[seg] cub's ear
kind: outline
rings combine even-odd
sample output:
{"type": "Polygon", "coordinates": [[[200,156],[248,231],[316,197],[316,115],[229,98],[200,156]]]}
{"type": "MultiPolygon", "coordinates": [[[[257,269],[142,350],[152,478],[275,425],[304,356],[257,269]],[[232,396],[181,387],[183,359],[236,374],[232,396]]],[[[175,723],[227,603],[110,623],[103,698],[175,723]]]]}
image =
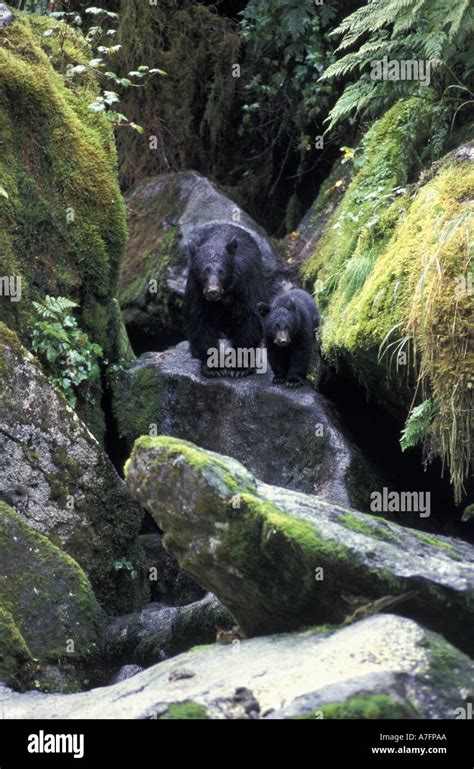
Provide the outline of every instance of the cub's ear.
{"type": "Polygon", "coordinates": [[[236,237],[235,236],[226,244],[226,249],[229,254],[233,256],[236,252],[238,247],[238,241],[236,237]]]}
{"type": "Polygon", "coordinates": [[[271,309],[269,305],[263,302],[259,302],[257,305],[257,310],[261,317],[265,317],[270,311],[270,309],[271,309]]]}

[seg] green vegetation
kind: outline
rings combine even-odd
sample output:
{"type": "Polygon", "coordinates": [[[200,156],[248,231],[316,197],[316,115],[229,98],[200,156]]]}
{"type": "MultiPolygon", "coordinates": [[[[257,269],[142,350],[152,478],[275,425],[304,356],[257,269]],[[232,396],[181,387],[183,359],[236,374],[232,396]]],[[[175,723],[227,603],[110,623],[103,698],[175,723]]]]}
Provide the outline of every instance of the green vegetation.
{"type": "Polygon", "coordinates": [[[385,694],[355,696],[343,702],[338,702],[322,705],[319,709],[295,718],[295,720],[330,719],[359,719],[363,720],[372,719],[395,719],[395,720],[419,717],[417,711],[411,704],[397,701],[385,694]]]}
{"type": "Polygon", "coordinates": [[[423,439],[428,456],[439,456],[449,469],[456,501],[461,500],[470,462],[470,403],[473,395],[470,385],[474,354],[468,340],[472,321],[469,292],[462,289],[470,270],[469,236],[472,229],[472,205],[469,197],[474,181],[474,173],[466,155],[448,155],[416,184],[412,184],[424,163],[429,164],[432,145],[423,151],[437,118],[425,104],[415,100],[398,103],[370,128],[362,142],[363,160],[303,269],[305,278],[324,289],[318,295],[323,312],[322,351],[334,365],[347,365],[372,395],[405,419],[418,402],[431,401],[433,407],[424,406],[422,424],[416,411],[402,440],[404,449],[415,437],[423,439]]]}
{"type": "Polygon", "coordinates": [[[70,312],[77,304],[63,297],[54,297],[46,296],[43,302],[32,303],[41,319],[35,322],[32,333],[32,350],[45,365],[53,384],[61,390],[72,407],[76,406],[78,394],[91,403],[95,403],[90,387],[93,382],[99,378],[100,374],[99,360],[103,354],[102,348],[98,345],[90,342],[88,336],[79,329],[76,319],[70,312]]]}
{"type": "Polygon", "coordinates": [[[209,718],[206,707],[198,703],[191,701],[185,701],[183,702],[170,704],[165,714],[160,716],[160,720],[204,720],[209,718]]]}
{"type": "MultiPolygon", "coordinates": [[[[330,126],[355,112],[365,114],[378,114],[399,99],[416,94],[419,98],[434,102],[442,102],[442,109],[455,118],[459,111],[473,106],[474,92],[467,87],[474,51],[474,13],[470,0],[368,0],[344,20],[330,35],[342,37],[337,51],[344,53],[343,57],[329,67],[324,74],[323,80],[333,77],[345,77],[357,73],[358,77],[349,83],[330,114],[330,126]],[[371,75],[377,74],[371,62],[385,58],[398,62],[407,61],[430,62],[430,78],[421,85],[419,77],[374,79],[371,75]]],[[[443,120],[442,110],[437,115],[443,120]]]]}

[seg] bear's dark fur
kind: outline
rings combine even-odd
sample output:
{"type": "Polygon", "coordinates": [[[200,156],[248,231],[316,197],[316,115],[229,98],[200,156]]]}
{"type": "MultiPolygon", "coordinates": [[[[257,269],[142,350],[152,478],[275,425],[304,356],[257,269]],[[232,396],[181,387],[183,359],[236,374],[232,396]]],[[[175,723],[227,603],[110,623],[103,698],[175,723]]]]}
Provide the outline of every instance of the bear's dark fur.
{"type": "Polygon", "coordinates": [[[189,269],[184,302],[185,327],[192,355],[200,359],[202,374],[208,377],[227,375],[242,376],[253,373],[253,369],[221,369],[209,368],[207,364],[210,349],[219,349],[219,339],[225,337],[234,349],[254,349],[261,345],[263,334],[261,319],[256,305],[266,299],[266,294],[261,254],[255,240],[242,228],[229,224],[212,223],[198,229],[193,235],[188,244],[189,269]]]}
{"type": "Polygon", "coordinates": [[[319,325],[320,317],[317,307],[311,295],[302,289],[293,288],[276,296],[270,305],[260,302],[257,307],[263,319],[265,339],[269,361],[274,374],[273,382],[277,384],[285,382],[286,386],[292,388],[302,386],[305,381],[310,363],[315,338],[314,333],[319,325]]]}

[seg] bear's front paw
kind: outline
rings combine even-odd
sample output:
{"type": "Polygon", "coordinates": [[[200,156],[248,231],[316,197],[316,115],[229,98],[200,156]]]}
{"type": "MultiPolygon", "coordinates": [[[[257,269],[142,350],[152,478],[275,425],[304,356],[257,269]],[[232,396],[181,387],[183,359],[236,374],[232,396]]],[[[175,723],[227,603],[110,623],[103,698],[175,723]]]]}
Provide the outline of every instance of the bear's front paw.
{"type": "Polygon", "coordinates": [[[273,378],[273,384],[283,384],[285,381],[285,376],[283,376],[275,375],[273,378]]]}
{"type": "Polygon", "coordinates": [[[302,387],[304,385],[304,381],[300,378],[293,377],[286,380],[286,387],[293,389],[302,387]]]}
{"type": "Polygon", "coordinates": [[[205,377],[210,379],[213,378],[218,378],[226,376],[227,372],[221,368],[209,368],[205,363],[201,367],[201,374],[205,377]]]}
{"type": "Polygon", "coordinates": [[[254,374],[255,373],[255,369],[253,368],[249,368],[245,369],[239,368],[241,369],[231,369],[229,372],[229,376],[237,379],[247,377],[254,374]]]}

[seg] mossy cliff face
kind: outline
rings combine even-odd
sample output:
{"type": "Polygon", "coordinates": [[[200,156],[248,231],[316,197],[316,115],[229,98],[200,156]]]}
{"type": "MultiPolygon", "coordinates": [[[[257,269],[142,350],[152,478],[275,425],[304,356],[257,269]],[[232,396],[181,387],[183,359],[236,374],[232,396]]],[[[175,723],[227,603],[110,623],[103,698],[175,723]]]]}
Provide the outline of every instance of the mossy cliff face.
{"type": "Polygon", "coordinates": [[[129,572],[114,570],[115,562],[124,558],[133,562],[136,558],[136,545],[142,514],[94,437],[69,406],[61,394],[57,393],[43,374],[36,360],[21,345],[15,334],[0,323],[0,453],[1,457],[0,500],[13,507],[30,526],[72,555],[87,573],[103,605],[109,612],[131,610],[138,599],[136,587],[129,572]]]}
{"type": "Polygon", "coordinates": [[[464,482],[469,473],[474,351],[469,341],[472,322],[472,293],[469,289],[469,240],[472,236],[472,191],[474,184],[474,147],[462,147],[435,164],[414,184],[423,168],[423,159],[429,163],[423,148],[432,114],[426,105],[401,101],[370,129],[361,144],[360,165],[303,269],[305,280],[316,288],[323,315],[322,352],[332,362],[349,368],[370,394],[405,419],[412,404],[432,396],[435,415],[426,435],[426,447],[449,467],[456,501],[462,500],[464,482]]]}
{"type": "MultiPolygon", "coordinates": [[[[101,345],[109,359],[114,359],[118,324],[111,322],[111,304],[115,295],[119,268],[126,240],[124,205],[116,177],[116,156],[112,127],[104,117],[87,109],[99,91],[89,68],[84,75],[72,78],[65,75],[67,64],[88,64],[87,46],[61,25],[62,47],[57,33],[45,38],[43,33],[51,27],[51,20],[15,13],[14,23],[0,30],[0,133],[2,140],[0,159],[0,183],[9,197],[0,197],[0,276],[19,276],[21,280],[21,301],[13,302],[7,296],[0,296],[0,320],[18,332],[24,342],[28,342],[28,332],[33,313],[32,301],[40,299],[46,294],[63,295],[79,303],[81,324],[92,340],[101,345]]],[[[103,430],[96,415],[95,433],[103,430]]]]}
{"type": "Polygon", "coordinates": [[[474,611],[474,548],[459,540],[438,537],[436,544],[420,540],[410,529],[362,513],[350,512],[318,497],[297,493],[258,482],[242,465],[228,457],[204,451],[189,443],[164,436],[157,438],[143,437],[137,441],[126,469],[127,482],[133,494],[151,513],[165,533],[164,545],[178,561],[180,568],[221,599],[247,634],[286,630],[312,623],[339,623],[350,618],[353,610],[344,598],[346,587],[366,605],[381,597],[398,595],[411,591],[417,592],[400,604],[400,611],[444,632],[454,643],[473,649],[469,630],[474,611]]]}
{"type": "Polygon", "coordinates": [[[32,529],[12,509],[0,502],[0,560],[2,567],[0,583],[0,669],[4,681],[19,685],[26,682],[22,676],[22,665],[26,664],[23,673],[32,671],[32,658],[37,662],[38,679],[41,678],[41,665],[48,662],[70,666],[81,665],[96,653],[103,616],[86,575],[74,560],[32,529]]]}

